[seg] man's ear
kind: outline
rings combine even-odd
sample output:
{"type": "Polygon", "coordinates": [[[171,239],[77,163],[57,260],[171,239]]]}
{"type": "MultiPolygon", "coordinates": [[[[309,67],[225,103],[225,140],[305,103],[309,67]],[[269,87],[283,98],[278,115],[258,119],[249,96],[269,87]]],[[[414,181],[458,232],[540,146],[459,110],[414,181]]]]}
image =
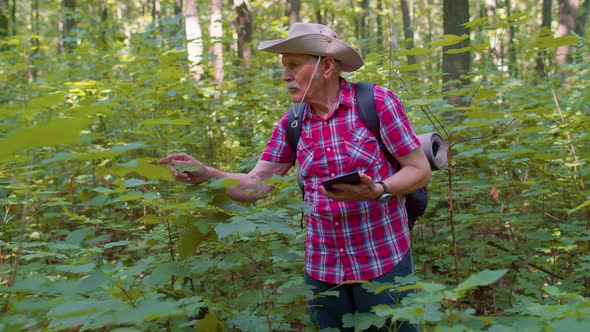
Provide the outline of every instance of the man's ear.
{"type": "Polygon", "coordinates": [[[333,74],[335,71],[335,59],[332,57],[325,57],[324,59],[323,57],[324,66],[324,70],[322,74],[322,76],[326,79],[330,78],[333,74]]]}

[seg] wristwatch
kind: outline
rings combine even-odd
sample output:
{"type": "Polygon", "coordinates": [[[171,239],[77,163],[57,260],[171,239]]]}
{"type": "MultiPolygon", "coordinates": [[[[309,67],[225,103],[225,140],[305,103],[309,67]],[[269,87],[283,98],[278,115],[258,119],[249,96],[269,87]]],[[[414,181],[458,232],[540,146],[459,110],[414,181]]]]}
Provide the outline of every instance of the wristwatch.
{"type": "Polygon", "coordinates": [[[379,195],[376,199],[377,202],[381,204],[383,204],[389,202],[392,198],[393,197],[391,193],[389,193],[388,189],[384,182],[382,181],[378,181],[380,182],[375,182],[382,186],[384,190],[382,194],[379,195]]]}

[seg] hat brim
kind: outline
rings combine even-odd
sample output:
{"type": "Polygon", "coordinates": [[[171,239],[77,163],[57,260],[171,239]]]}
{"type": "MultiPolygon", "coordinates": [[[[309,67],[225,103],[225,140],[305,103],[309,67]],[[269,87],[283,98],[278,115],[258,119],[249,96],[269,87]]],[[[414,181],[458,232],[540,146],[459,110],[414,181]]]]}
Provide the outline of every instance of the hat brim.
{"type": "Polygon", "coordinates": [[[272,53],[281,54],[287,53],[306,54],[318,56],[330,56],[341,62],[343,72],[352,72],[361,68],[364,62],[362,58],[358,52],[347,44],[340,40],[335,38],[330,38],[323,34],[308,34],[292,38],[270,40],[262,42],[259,46],[258,50],[272,53]]]}

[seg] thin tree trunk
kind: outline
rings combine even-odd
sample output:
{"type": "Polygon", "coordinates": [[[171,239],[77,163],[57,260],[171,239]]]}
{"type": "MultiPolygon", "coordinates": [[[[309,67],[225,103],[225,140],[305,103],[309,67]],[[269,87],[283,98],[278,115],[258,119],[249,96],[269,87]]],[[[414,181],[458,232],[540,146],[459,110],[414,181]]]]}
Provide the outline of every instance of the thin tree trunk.
{"type": "MultiPolygon", "coordinates": [[[[559,22],[558,27],[556,33],[556,37],[561,37],[566,36],[575,31],[579,5],[580,5],[580,0],[559,0],[559,22]]],[[[571,62],[570,55],[570,46],[561,46],[556,49],[556,58],[557,62],[561,65],[565,65],[571,62]]]]}
{"type": "Polygon", "coordinates": [[[183,35],[184,31],[183,32],[184,23],[182,14],[183,4],[183,0],[174,0],[174,16],[176,21],[175,26],[170,28],[170,32],[169,33],[170,37],[173,41],[174,45],[176,49],[182,49],[184,46],[183,41],[185,36],[183,35]]]}
{"type": "Polygon", "coordinates": [[[370,48],[371,42],[369,38],[369,27],[368,29],[369,24],[368,20],[369,14],[369,0],[361,0],[361,8],[359,20],[359,25],[361,45],[361,53],[363,57],[367,55],[370,48]]]}
{"type": "MultiPolygon", "coordinates": [[[[379,50],[383,48],[383,36],[384,36],[383,32],[383,28],[382,15],[378,14],[377,16],[376,14],[376,26],[377,30],[376,35],[376,43],[377,47],[379,50]]],[[[382,0],[378,0],[377,3],[377,10],[379,14],[383,11],[383,7],[382,0]]]]}
{"type": "MultiPolygon", "coordinates": [[[[518,66],[516,65],[517,61],[515,46],[514,40],[516,32],[514,25],[510,25],[508,31],[509,35],[508,36],[508,44],[506,48],[506,51],[508,59],[509,70],[512,77],[518,77],[518,73],[517,70],[518,66]]],[[[511,0],[505,0],[506,10],[507,16],[510,17],[511,15],[511,0]]]]}
{"type": "Polygon", "coordinates": [[[584,36],[585,34],[585,29],[588,18],[590,14],[589,12],[590,8],[590,0],[585,0],[582,6],[581,5],[582,9],[578,11],[578,14],[576,19],[575,30],[576,34],[580,36],[584,36]]]}
{"type": "Polygon", "coordinates": [[[161,4],[160,0],[153,0],[152,7],[152,20],[154,24],[154,25],[158,27],[160,32],[160,38],[162,38],[163,34],[162,15],[161,8],[161,4]]]}
{"type": "Polygon", "coordinates": [[[0,0],[0,38],[8,37],[9,33],[9,23],[8,12],[9,14],[8,8],[8,4],[7,0],[0,0]]]}
{"type": "MultiPolygon", "coordinates": [[[[467,47],[469,44],[469,37],[460,43],[443,47],[443,71],[445,75],[443,77],[443,83],[445,83],[445,91],[449,91],[457,89],[466,84],[462,76],[468,72],[470,67],[470,52],[466,52],[455,54],[446,54],[447,50],[467,47]]],[[[447,34],[460,36],[465,34],[469,35],[469,31],[463,24],[469,21],[469,4],[468,0],[444,0],[443,24],[444,34],[447,34]]],[[[448,98],[448,102],[453,105],[459,105],[461,96],[454,95],[448,98]]]]}
{"type": "Polygon", "coordinates": [[[285,16],[289,17],[289,26],[293,25],[294,23],[299,22],[300,18],[300,11],[301,5],[300,0],[287,0],[287,3],[285,9],[285,16]]]}
{"type": "Polygon", "coordinates": [[[253,27],[252,14],[250,10],[248,2],[245,0],[237,0],[235,4],[236,5],[237,21],[238,43],[238,56],[242,61],[245,68],[250,69],[250,61],[252,54],[252,48],[251,44],[252,40],[252,31],[253,27]]]}
{"type": "MultiPolygon", "coordinates": [[[[412,49],[414,46],[414,38],[413,36],[414,32],[412,26],[411,16],[407,0],[400,0],[403,21],[404,33],[404,39],[405,37],[404,46],[407,49],[412,49]]],[[[412,55],[408,55],[407,58],[408,64],[416,64],[416,56],[412,55]]],[[[413,0],[411,0],[413,4],[413,0]]]]}
{"type": "Polygon", "coordinates": [[[77,24],[75,17],[76,9],[77,5],[76,0],[63,0],[63,6],[65,14],[65,22],[63,30],[63,47],[64,53],[70,53],[74,49],[76,44],[76,40],[72,34],[73,30],[76,28],[77,24]]]}
{"type": "Polygon", "coordinates": [[[98,48],[103,50],[108,49],[108,40],[107,36],[108,22],[108,11],[107,4],[105,0],[100,0],[99,3],[100,28],[100,36],[98,42],[98,48]]]}
{"type": "Polygon", "coordinates": [[[314,9],[316,20],[317,23],[322,24],[323,24],[323,15],[321,9],[321,5],[319,0],[316,0],[315,2],[314,9]]]}
{"type": "Polygon", "coordinates": [[[213,56],[212,65],[214,69],[216,84],[218,88],[215,95],[216,98],[220,98],[221,94],[220,90],[222,86],[224,78],[223,57],[223,47],[222,40],[223,36],[222,15],[222,0],[212,0],[212,11],[209,30],[212,44],[211,53],[213,56]]]}
{"type": "Polygon", "coordinates": [[[189,66],[189,71],[195,82],[198,82],[203,73],[203,69],[201,63],[203,56],[203,46],[202,33],[196,0],[186,0],[185,15],[185,26],[187,42],[187,51],[189,66]]]}
{"type": "MultiPolygon", "coordinates": [[[[40,34],[39,21],[39,5],[38,0],[33,0],[31,4],[31,9],[32,15],[31,19],[32,27],[32,34],[33,36],[31,40],[31,55],[30,59],[34,59],[38,58],[39,51],[40,45],[39,38],[40,34]]],[[[37,80],[38,71],[36,66],[32,62],[31,64],[29,74],[29,79],[31,82],[37,80]]]]}
{"type": "Polygon", "coordinates": [[[12,3],[10,10],[10,19],[11,23],[10,34],[11,36],[15,36],[17,31],[16,28],[16,0],[13,0],[12,3]]]}
{"type": "MultiPolygon", "coordinates": [[[[551,22],[552,16],[551,14],[552,0],[543,0],[542,11],[542,15],[541,34],[548,34],[551,30],[551,22]]],[[[545,73],[544,60],[546,56],[546,52],[543,50],[537,54],[536,65],[536,71],[541,74],[545,73]]]]}

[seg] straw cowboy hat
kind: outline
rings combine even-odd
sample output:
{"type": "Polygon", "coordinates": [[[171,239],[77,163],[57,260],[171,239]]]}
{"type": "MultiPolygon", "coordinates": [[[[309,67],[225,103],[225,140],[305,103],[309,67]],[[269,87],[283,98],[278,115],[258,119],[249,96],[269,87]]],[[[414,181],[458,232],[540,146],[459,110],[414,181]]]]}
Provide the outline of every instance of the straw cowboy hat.
{"type": "Polygon", "coordinates": [[[341,40],[335,32],[325,25],[310,23],[294,23],[289,30],[287,38],[264,41],[259,45],[258,50],[279,54],[289,53],[306,54],[318,56],[329,56],[341,62],[343,72],[351,72],[356,70],[363,66],[363,60],[360,54],[353,48],[341,40]]]}

